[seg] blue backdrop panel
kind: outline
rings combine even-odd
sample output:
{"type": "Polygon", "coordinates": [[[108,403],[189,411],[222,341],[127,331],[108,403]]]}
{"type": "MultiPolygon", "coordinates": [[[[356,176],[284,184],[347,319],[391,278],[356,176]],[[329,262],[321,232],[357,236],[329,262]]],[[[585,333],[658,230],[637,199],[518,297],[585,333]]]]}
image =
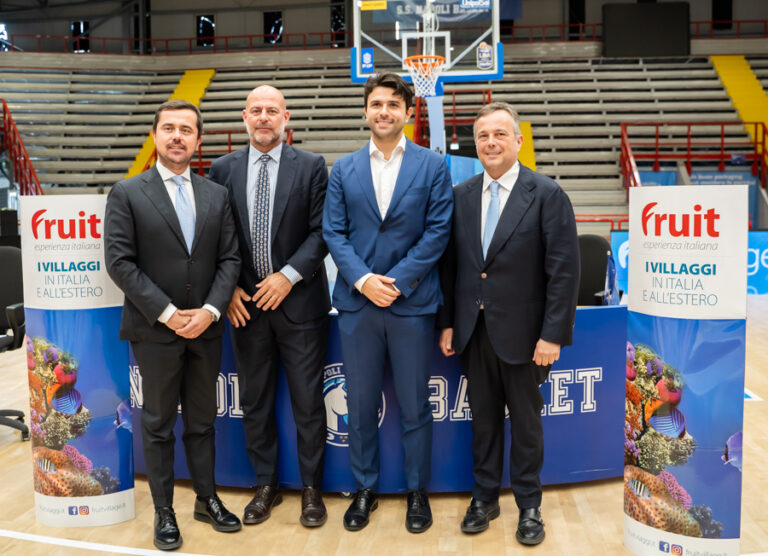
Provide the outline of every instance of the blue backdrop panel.
{"type": "MultiPolygon", "coordinates": [[[[580,308],[577,312],[573,346],[566,348],[542,390],[544,399],[545,461],[542,477],[544,484],[575,482],[620,476],[623,469],[623,455],[624,367],[627,311],[625,307],[580,308]]],[[[447,359],[439,352],[436,341],[430,386],[434,423],[433,458],[431,491],[467,491],[472,489],[471,416],[466,396],[466,385],[455,357],[447,359]]],[[[246,487],[255,484],[256,480],[245,451],[241,412],[237,398],[237,382],[230,341],[227,334],[219,384],[219,417],[216,424],[217,465],[216,480],[221,485],[246,487]]],[[[352,491],[355,487],[349,464],[343,369],[336,319],[332,318],[324,386],[328,422],[324,489],[330,491],[352,491]]],[[[380,491],[401,492],[405,490],[399,429],[399,412],[389,370],[385,378],[380,429],[381,463],[380,491]]],[[[296,435],[285,379],[281,372],[278,384],[277,416],[280,447],[280,484],[288,488],[301,488],[296,452],[296,435]]],[[[180,419],[176,425],[177,448],[175,466],[177,478],[188,478],[181,441],[181,423],[180,419]]],[[[135,435],[136,470],[142,474],[145,469],[140,435],[135,435]]],[[[133,362],[133,382],[137,385],[138,373],[133,362]]],[[[506,460],[504,487],[509,485],[506,460]]],[[[137,423],[141,411],[136,407],[134,417],[137,423]]]]}

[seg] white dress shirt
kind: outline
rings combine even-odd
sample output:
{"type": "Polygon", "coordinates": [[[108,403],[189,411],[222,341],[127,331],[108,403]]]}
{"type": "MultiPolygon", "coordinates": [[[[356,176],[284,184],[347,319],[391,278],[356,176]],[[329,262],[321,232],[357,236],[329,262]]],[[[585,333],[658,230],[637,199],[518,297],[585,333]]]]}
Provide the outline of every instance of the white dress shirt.
{"type": "Polygon", "coordinates": [[[506,203],[513,188],[518,178],[520,170],[520,164],[517,160],[514,165],[504,174],[497,180],[493,180],[485,170],[483,176],[483,184],[481,202],[481,221],[480,225],[481,243],[483,233],[484,233],[488,207],[490,203],[491,194],[490,189],[490,182],[495,181],[499,182],[499,218],[501,217],[506,203]]]}
{"type": "MultiPolygon", "coordinates": [[[[177,174],[167,168],[158,160],[156,163],[156,167],[165,186],[174,209],[176,208],[176,196],[178,187],[173,179],[177,174]]],[[[192,186],[189,165],[181,175],[184,180],[185,191],[192,207],[194,213],[196,218],[196,209],[194,191],[192,186]]],[[[158,321],[165,324],[173,315],[178,308],[170,302],[158,318],[158,321]]],[[[206,304],[202,307],[207,310],[212,314],[214,322],[219,320],[220,316],[219,310],[210,304],[206,304]]]]}
{"type": "MultiPolygon", "coordinates": [[[[271,272],[272,236],[271,238],[272,221],[277,179],[283,146],[282,142],[267,153],[263,153],[251,145],[249,147],[247,173],[247,199],[249,222],[249,230],[253,225],[253,219],[256,189],[258,174],[261,164],[259,160],[263,154],[267,154],[271,159],[267,162],[267,171],[269,182],[269,217],[268,228],[270,232],[270,238],[268,242],[267,260],[269,261],[271,272]]],[[[287,264],[279,271],[294,285],[303,279],[302,277],[291,265],[287,264]]]]}
{"type": "MultiPolygon", "coordinates": [[[[387,210],[391,201],[404,154],[406,143],[405,135],[403,134],[391,154],[388,161],[382,152],[375,144],[372,137],[369,143],[369,151],[372,179],[377,203],[382,220],[386,217],[387,210]]],[[[356,281],[354,285],[357,290],[362,292],[362,287],[366,281],[374,273],[366,273],[356,281]]]]}

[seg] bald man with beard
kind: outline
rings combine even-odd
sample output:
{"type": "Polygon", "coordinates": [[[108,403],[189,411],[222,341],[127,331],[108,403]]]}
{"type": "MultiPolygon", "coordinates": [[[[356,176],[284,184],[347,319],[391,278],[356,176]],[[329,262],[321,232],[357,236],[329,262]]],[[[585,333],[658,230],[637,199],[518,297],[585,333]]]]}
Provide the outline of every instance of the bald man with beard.
{"type": "Polygon", "coordinates": [[[232,327],[232,337],[239,382],[247,451],[258,481],[253,498],[245,508],[243,521],[246,525],[260,523],[269,518],[272,508],[283,500],[278,488],[278,437],[275,413],[275,402],[278,366],[281,362],[286,374],[297,431],[299,468],[303,485],[300,521],[306,527],[322,526],[328,518],[321,494],[326,428],[322,386],[328,334],[330,302],[324,259],[328,251],[322,236],[322,216],[328,178],[324,157],[293,148],[282,140],[290,115],[283,96],[274,86],[260,86],[249,93],[243,112],[243,120],[250,139],[249,146],[213,161],[208,178],[228,188],[243,263],[238,282],[227,312],[232,327]]]}

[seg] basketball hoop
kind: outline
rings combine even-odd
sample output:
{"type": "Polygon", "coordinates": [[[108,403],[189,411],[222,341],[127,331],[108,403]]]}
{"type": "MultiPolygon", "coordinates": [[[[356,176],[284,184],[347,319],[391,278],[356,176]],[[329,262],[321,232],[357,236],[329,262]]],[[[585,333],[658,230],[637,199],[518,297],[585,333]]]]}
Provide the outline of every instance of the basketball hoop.
{"type": "Polygon", "coordinates": [[[436,95],[436,91],[435,86],[446,61],[445,57],[437,55],[415,55],[407,57],[403,61],[411,75],[417,97],[431,97],[436,95]]]}

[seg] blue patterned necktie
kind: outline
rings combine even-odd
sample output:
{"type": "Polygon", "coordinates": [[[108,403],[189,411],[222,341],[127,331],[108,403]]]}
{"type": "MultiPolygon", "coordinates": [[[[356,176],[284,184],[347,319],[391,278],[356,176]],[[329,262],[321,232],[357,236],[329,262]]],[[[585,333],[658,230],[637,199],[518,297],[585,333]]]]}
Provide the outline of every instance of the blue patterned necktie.
{"type": "Polygon", "coordinates": [[[173,175],[172,180],[177,186],[175,202],[175,208],[179,222],[189,253],[191,253],[191,249],[194,237],[195,227],[195,217],[192,205],[187,195],[183,177],[178,175],[173,175]]]}
{"type": "Polygon", "coordinates": [[[257,276],[261,280],[271,273],[268,254],[269,238],[269,199],[270,191],[267,164],[271,158],[268,154],[262,154],[258,160],[260,164],[257,174],[252,227],[252,254],[257,276]]]}
{"type": "Polygon", "coordinates": [[[499,183],[493,180],[490,184],[490,188],[491,196],[487,211],[482,244],[484,258],[486,257],[488,250],[490,244],[499,219],[499,183]]]}

